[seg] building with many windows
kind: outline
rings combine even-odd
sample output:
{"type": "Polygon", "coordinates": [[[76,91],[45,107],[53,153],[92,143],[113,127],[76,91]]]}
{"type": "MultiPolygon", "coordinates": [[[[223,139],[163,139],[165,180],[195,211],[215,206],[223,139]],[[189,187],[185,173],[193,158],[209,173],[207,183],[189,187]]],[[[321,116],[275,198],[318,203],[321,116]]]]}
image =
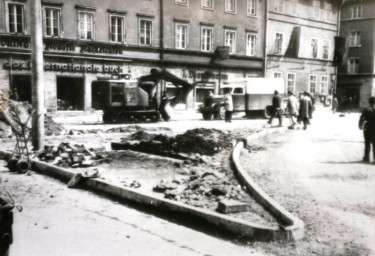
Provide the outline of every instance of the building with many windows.
{"type": "MultiPolygon", "coordinates": [[[[77,110],[88,111],[97,105],[92,96],[92,81],[99,79],[105,79],[119,73],[129,73],[135,78],[148,74],[152,68],[164,68],[187,81],[198,84],[188,99],[188,107],[192,108],[199,104],[210,91],[217,93],[223,81],[236,78],[255,77],[282,77],[286,84],[286,89],[298,94],[304,91],[308,91],[315,95],[325,96],[331,93],[335,83],[335,69],[332,64],[340,1],[328,0],[116,0],[102,1],[92,0],[42,0],[45,88],[45,107],[53,111],[77,110]]],[[[0,0],[0,88],[6,91],[17,88],[21,100],[31,101],[30,36],[30,0],[0,0]]],[[[171,93],[175,90],[173,85],[166,83],[164,88],[171,93]]],[[[358,65],[356,60],[351,60],[350,69],[355,70],[358,65]]],[[[357,43],[361,35],[352,33],[353,43],[357,43]]]]}
{"type": "Polygon", "coordinates": [[[267,10],[266,43],[266,77],[274,77],[283,78],[286,84],[286,90],[294,93],[298,95],[306,90],[313,95],[322,99],[331,93],[334,85],[335,68],[332,64],[334,49],[334,40],[337,35],[338,27],[339,1],[327,0],[306,0],[302,1],[294,0],[273,0],[268,2],[267,10]]]}
{"type": "MultiPolygon", "coordinates": [[[[165,68],[178,76],[191,82],[198,82],[198,86],[189,97],[189,106],[194,108],[194,103],[203,101],[209,90],[217,92],[222,81],[236,77],[261,76],[263,72],[263,46],[264,1],[252,0],[117,0],[104,1],[85,0],[42,0],[45,85],[45,105],[48,110],[56,111],[75,110],[91,110],[95,104],[92,97],[92,80],[109,78],[114,74],[129,72],[135,78],[149,74],[151,68],[165,68]],[[222,57],[227,53],[229,48],[229,58],[222,57]]],[[[7,91],[17,87],[21,100],[31,101],[30,26],[30,0],[0,0],[0,68],[1,89],[7,91]]],[[[174,91],[174,86],[166,84],[167,91],[174,91]]]]}
{"type": "Polygon", "coordinates": [[[340,36],[346,39],[342,62],[338,69],[337,94],[339,101],[345,108],[345,105],[351,104],[350,108],[362,108],[368,106],[368,98],[375,95],[375,0],[346,0],[341,9],[340,30],[340,36]]]}

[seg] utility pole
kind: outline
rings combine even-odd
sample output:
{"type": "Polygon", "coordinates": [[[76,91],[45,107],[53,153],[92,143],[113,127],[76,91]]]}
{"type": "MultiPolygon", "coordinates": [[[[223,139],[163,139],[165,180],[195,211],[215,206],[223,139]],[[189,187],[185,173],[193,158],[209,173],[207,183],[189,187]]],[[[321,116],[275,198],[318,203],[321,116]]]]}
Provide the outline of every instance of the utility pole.
{"type": "Polygon", "coordinates": [[[32,117],[32,144],[34,150],[39,150],[44,148],[44,79],[44,72],[43,68],[44,64],[43,59],[43,51],[42,28],[42,19],[41,0],[30,0],[31,10],[31,41],[32,85],[32,106],[35,111],[32,117]]]}

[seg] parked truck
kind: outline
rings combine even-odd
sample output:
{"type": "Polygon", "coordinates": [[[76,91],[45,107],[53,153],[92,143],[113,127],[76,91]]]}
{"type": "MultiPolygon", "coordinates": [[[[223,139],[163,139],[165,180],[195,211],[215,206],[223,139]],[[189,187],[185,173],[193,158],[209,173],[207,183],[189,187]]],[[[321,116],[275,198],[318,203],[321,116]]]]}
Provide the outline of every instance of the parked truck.
{"type": "MultiPolygon", "coordinates": [[[[199,110],[205,120],[218,119],[225,119],[225,111],[223,98],[225,89],[230,89],[233,101],[233,112],[245,112],[248,117],[254,112],[262,111],[265,118],[269,118],[272,110],[271,103],[272,105],[272,99],[275,89],[281,95],[285,94],[285,87],[283,79],[275,78],[246,78],[242,79],[237,79],[224,82],[219,91],[219,95],[210,96],[205,99],[204,103],[200,106],[199,110]]],[[[286,101],[283,99],[283,108],[286,112],[286,101]]]]}
{"type": "Polygon", "coordinates": [[[185,102],[187,96],[194,87],[194,85],[189,83],[165,70],[152,69],[149,75],[143,76],[137,79],[133,79],[127,74],[122,75],[117,79],[101,80],[93,81],[92,86],[92,99],[95,104],[95,108],[103,109],[103,123],[109,123],[153,122],[159,121],[161,116],[165,120],[169,120],[170,116],[166,108],[168,104],[173,108],[176,104],[185,102]],[[163,93],[163,85],[159,82],[162,80],[172,83],[177,88],[175,96],[167,98],[165,93],[163,93]]]}

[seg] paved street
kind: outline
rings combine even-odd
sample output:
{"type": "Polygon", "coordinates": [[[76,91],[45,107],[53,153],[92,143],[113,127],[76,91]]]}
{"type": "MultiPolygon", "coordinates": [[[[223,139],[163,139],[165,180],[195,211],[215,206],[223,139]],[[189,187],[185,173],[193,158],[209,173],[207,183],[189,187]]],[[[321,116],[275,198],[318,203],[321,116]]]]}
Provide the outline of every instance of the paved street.
{"type": "MultiPolygon", "coordinates": [[[[351,114],[341,117],[323,109],[316,114],[308,130],[290,130],[283,134],[266,138],[255,143],[265,149],[255,153],[244,152],[242,158],[243,165],[262,187],[282,205],[305,222],[306,238],[294,243],[258,243],[246,245],[219,237],[207,231],[197,230],[189,226],[180,225],[169,218],[162,218],[145,211],[121,204],[86,191],[70,188],[56,180],[36,174],[30,176],[10,174],[5,168],[1,167],[2,188],[13,194],[15,199],[24,209],[22,213],[15,212],[14,235],[14,243],[11,248],[10,255],[174,255],[356,255],[371,255],[369,250],[373,248],[374,234],[374,223],[375,189],[373,185],[375,180],[374,165],[361,163],[363,145],[361,132],[357,128],[358,114],[351,114]]],[[[219,121],[202,122],[196,114],[193,120],[186,121],[179,119],[169,122],[161,122],[157,124],[142,124],[143,127],[170,127],[169,133],[179,133],[191,128],[204,127],[235,131],[251,127],[269,127],[265,120],[243,120],[240,115],[230,124],[219,121]]],[[[82,125],[71,125],[76,128],[82,128],[82,125]]],[[[288,126],[288,119],[283,123],[288,126]]],[[[104,126],[92,125],[97,128],[104,126]]]]}

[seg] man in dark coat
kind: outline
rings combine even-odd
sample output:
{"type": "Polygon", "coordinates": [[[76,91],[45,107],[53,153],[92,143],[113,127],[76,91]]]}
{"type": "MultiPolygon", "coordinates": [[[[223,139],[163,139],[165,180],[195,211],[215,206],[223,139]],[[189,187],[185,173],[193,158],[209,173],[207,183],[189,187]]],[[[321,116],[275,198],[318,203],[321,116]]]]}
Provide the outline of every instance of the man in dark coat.
{"type": "Polygon", "coordinates": [[[369,107],[368,107],[363,110],[359,120],[359,128],[363,130],[364,131],[365,147],[363,161],[365,162],[369,162],[370,160],[370,153],[371,145],[372,143],[373,159],[375,164],[375,97],[370,97],[369,102],[369,107]]]}
{"type": "Polygon", "coordinates": [[[313,108],[313,104],[308,92],[304,92],[300,100],[298,123],[303,122],[303,129],[305,130],[307,129],[307,125],[310,124],[310,120],[312,117],[313,108]]]}
{"type": "Polygon", "coordinates": [[[274,93],[274,95],[272,99],[272,112],[270,118],[268,122],[270,124],[272,124],[272,121],[274,117],[277,117],[279,120],[279,126],[282,126],[281,106],[282,99],[281,98],[277,90],[275,90],[274,93]]]}

